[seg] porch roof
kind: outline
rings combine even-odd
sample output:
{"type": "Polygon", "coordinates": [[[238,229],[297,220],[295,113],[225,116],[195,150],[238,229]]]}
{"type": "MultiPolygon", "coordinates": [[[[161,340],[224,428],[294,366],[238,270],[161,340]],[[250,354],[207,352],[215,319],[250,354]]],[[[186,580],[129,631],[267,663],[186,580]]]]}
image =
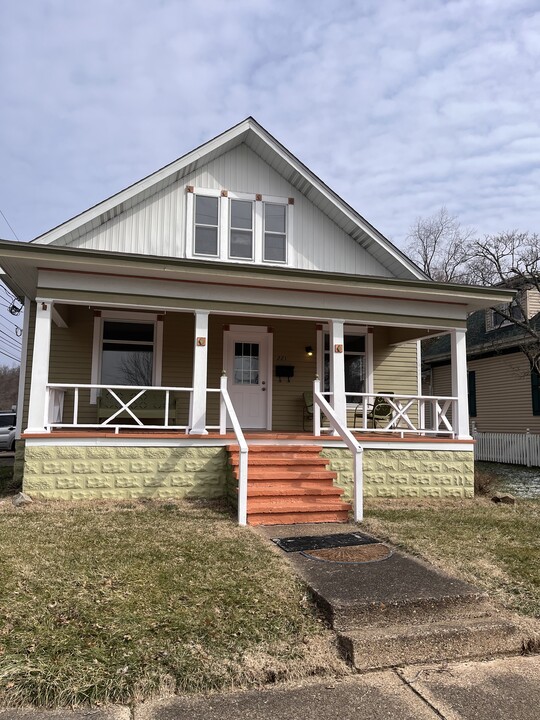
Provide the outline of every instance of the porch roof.
{"type": "Polygon", "coordinates": [[[156,281],[218,287],[231,290],[244,289],[284,293],[310,293],[358,300],[363,298],[370,301],[392,301],[412,303],[427,303],[435,307],[447,306],[452,311],[445,314],[464,321],[468,313],[512,300],[516,291],[465,285],[453,285],[422,280],[407,280],[275,267],[270,268],[173,258],[149,257],[127,253],[109,252],[0,240],[0,277],[15,294],[35,299],[42,289],[52,289],[50,284],[44,285],[38,274],[54,273],[81,277],[100,276],[111,281],[109,287],[114,287],[120,281],[156,281]]]}

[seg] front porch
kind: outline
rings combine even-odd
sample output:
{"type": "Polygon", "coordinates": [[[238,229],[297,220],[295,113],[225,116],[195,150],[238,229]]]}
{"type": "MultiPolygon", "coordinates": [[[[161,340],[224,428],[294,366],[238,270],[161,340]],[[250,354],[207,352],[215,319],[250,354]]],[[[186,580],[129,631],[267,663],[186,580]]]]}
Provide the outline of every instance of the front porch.
{"type": "MultiPolygon", "coordinates": [[[[24,488],[44,497],[77,497],[204,496],[227,495],[238,502],[239,523],[247,522],[254,489],[248,478],[259,479],[250,459],[261,445],[289,450],[291,467],[280,477],[296,500],[290,506],[308,503],[298,497],[314,493],[298,486],[299,474],[308,472],[294,451],[303,446],[328,459],[334,483],[319,494],[343,494],[339,513],[354,509],[354,518],[361,521],[364,495],[467,495],[472,489],[472,465],[461,462],[472,449],[467,420],[464,330],[451,329],[455,373],[448,396],[421,395],[418,337],[429,333],[431,329],[276,316],[242,317],[207,311],[154,313],[41,301],[35,310],[31,379],[23,438],[26,442],[24,488]],[[229,460],[232,446],[239,448],[232,478],[229,460]],[[445,463],[456,461],[447,474],[445,463]],[[441,483],[433,474],[443,473],[441,483]]],[[[275,495],[268,495],[268,505],[275,504],[275,495]]]]}

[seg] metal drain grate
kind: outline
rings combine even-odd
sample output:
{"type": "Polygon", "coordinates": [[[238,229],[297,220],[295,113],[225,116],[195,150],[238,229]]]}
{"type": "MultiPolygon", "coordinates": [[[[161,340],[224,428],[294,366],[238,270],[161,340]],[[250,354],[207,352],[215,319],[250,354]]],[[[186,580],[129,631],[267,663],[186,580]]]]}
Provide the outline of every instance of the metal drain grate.
{"type": "Polygon", "coordinates": [[[314,550],[371,544],[380,542],[380,541],[363,533],[358,532],[356,533],[347,533],[319,536],[305,536],[285,538],[272,538],[272,542],[286,552],[303,552],[309,550],[314,550]]]}

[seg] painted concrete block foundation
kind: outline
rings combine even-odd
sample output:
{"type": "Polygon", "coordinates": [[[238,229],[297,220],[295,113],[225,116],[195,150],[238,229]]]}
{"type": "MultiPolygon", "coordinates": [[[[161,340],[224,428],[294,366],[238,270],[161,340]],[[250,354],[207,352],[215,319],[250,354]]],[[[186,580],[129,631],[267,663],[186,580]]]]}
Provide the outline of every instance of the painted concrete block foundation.
{"type": "MultiPolygon", "coordinates": [[[[145,497],[150,498],[198,498],[213,499],[234,496],[225,447],[50,446],[30,446],[25,447],[23,490],[36,499],[117,499],[145,497]]],[[[468,498],[474,496],[474,464],[472,452],[417,450],[385,450],[364,450],[363,459],[365,497],[417,497],[468,498]]],[[[337,473],[337,484],[345,490],[345,499],[351,501],[353,494],[352,457],[346,448],[327,448],[321,454],[329,459],[329,468],[337,473]]]]}
{"type": "Polygon", "coordinates": [[[226,492],[226,452],[224,447],[146,447],[124,446],[120,447],[34,446],[26,445],[23,489],[35,499],[97,499],[152,498],[196,498],[213,499],[223,497],[226,492]]]}
{"type": "MultiPolygon", "coordinates": [[[[364,488],[364,497],[409,497],[472,498],[474,494],[474,461],[473,452],[417,450],[365,450],[363,454],[364,488]]],[[[330,469],[338,473],[337,484],[345,490],[345,499],[351,501],[353,494],[353,478],[351,453],[347,450],[339,448],[323,450],[322,455],[330,460],[330,469]]]]}

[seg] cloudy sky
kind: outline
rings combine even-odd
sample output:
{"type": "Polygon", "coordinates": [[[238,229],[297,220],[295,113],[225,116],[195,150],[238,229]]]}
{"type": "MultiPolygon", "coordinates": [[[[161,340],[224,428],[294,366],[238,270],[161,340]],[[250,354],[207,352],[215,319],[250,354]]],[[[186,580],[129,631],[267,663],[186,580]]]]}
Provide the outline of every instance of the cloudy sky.
{"type": "MultiPolygon", "coordinates": [[[[483,234],[507,229],[540,230],[540,7],[537,0],[205,0],[95,0],[85,3],[68,0],[29,0],[18,2],[0,2],[0,89],[0,208],[20,240],[29,240],[146,175],[251,114],[258,121],[388,237],[401,246],[415,217],[432,214],[444,204],[461,222],[483,234]]],[[[0,237],[13,239],[13,232],[0,215],[0,237]]]]}

